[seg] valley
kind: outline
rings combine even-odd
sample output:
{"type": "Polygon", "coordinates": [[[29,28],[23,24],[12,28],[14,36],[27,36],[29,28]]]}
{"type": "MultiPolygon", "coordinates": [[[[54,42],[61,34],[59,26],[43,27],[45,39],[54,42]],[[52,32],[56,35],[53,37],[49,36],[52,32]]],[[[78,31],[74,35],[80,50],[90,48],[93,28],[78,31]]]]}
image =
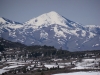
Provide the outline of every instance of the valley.
{"type": "Polygon", "coordinates": [[[1,51],[0,54],[0,74],[3,75],[51,75],[57,73],[66,73],[79,72],[83,71],[85,72],[92,71],[94,72],[95,70],[97,74],[99,70],[100,72],[100,52],[99,50],[85,51],[79,51],[71,52],[67,50],[62,50],[62,48],[58,49],[57,49],[52,46],[45,46],[47,45],[41,46],[37,45],[33,46],[28,46],[18,43],[9,41],[1,38],[0,41],[1,41],[0,44],[1,51]]]}
{"type": "Polygon", "coordinates": [[[72,21],[59,14],[54,11],[50,11],[52,12],[45,13],[37,17],[31,19],[23,23],[16,22],[5,18],[4,17],[0,17],[0,75],[60,75],[77,75],[80,73],[87,75],[92,74],[96,75],[100,75],[100,26],[98,25],[83,25],[79,23],[72,21]]]}

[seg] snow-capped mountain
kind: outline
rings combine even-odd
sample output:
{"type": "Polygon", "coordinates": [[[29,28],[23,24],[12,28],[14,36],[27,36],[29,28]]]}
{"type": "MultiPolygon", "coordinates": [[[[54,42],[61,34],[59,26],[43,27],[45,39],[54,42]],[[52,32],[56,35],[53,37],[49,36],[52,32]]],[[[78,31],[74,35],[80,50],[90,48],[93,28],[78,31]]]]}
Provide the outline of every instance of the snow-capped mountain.
{"type": "Polygon", "coordinates": [[[4,18],[0,18],[0,37],[2,37],[8,40],[22,43],[28,45],[43,45],[54,46],[59,49],[61,46],[63,50],[64,49],[69,50],[71,51],[82,50],[96,50],[100,49],[100,34],[97,33],[100,33],[100,28],[96,30],[96,26],[94,25],[93,29],[95,30],[92,30],[91,26],[85,25],[87,26],[83,26],[83,25],[72,21],[64,17],[53,11],[52,11],[48,13],[46,13],[35,18],[31,19],[28,21],[22,24],[21,23],[13,22],[9,20],[5,20],[4,18]]]}

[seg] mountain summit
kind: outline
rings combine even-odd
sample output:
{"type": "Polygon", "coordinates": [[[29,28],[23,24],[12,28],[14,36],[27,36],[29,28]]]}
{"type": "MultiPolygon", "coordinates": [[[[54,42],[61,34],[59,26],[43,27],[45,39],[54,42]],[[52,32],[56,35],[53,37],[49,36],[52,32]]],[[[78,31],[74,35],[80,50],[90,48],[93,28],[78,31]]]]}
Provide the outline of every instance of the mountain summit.
{"type": "Polygon", "coordinates": [[[44,25],[50,25],[55,24],[66,25],[67,20],[63,17],[54,11],[50,11],[52,12],[46,13],[44,14],[30,20],[26,22],[26,24],[37,25],[37,26],[44,25]]]}
{"type": "Polygon", "coordinates": [[[87,25],[89,26],[84,26],[78,23],[72,21],[64,17],[53,11],[51,11],[51,12],[43,14],[35,18],[31,19],[28,21],[22,24],[19,24],[11,21],[11,22],[8,20],[5,21],[3,18],[0,18],[0,37],[1,37],[8,40],[16,42],[18,42],[28,45],[42,45],[53,46],[59,49],[61,46],[62,48],[63,49],[72,51],[81,50],[99,50],[100,48],[100,26],[96,26],[96,25],[91,27],[91,26],[87,25]],[[5,23],[6,21],[9,22],[10,23],[5,23]]]}

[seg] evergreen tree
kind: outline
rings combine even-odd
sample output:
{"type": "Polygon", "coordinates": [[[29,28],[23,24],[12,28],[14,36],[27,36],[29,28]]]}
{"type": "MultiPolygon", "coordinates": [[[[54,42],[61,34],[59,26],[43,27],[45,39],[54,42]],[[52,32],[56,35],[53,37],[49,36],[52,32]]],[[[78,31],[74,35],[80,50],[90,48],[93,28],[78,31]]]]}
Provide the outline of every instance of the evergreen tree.
{"type": "Polygon", "coordinates": [[[4,49],[4,48],[1,44],[0,46],[0,52],[5,50],[4,49]]]}
{"type": "Polygon", "coordinates": [[[45,75],[43,71],[42,70],[41,75],[45,75]]]}

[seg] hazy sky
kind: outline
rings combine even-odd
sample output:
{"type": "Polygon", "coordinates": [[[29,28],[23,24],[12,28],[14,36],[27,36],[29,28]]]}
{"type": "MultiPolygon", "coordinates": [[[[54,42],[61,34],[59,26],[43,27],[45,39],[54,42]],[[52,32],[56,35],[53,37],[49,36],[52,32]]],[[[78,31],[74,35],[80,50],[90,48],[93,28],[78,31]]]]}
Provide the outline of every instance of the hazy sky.
{"type": "Polygon", "coordinates": [[[14,21],[21,22],[21,23],[26,21],[30,19],[38,16],[42,14],[47,13],[51,11],[54,11],[67,18],[73,21],[78,22],[85,25],[92,25],[90,24],[100,25],[100,0],[0,0],[0,17],[4,17],[14,21]]]}

